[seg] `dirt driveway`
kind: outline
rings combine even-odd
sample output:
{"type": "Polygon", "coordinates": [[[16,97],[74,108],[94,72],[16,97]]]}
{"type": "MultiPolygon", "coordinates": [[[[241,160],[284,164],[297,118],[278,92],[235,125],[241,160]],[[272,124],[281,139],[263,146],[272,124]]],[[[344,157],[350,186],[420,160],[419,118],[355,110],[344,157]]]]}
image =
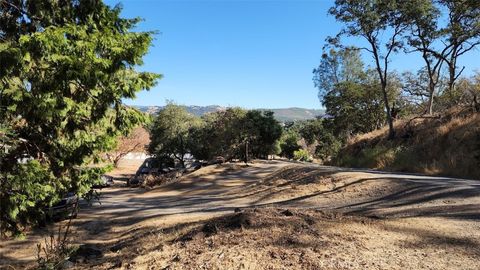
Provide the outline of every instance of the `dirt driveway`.
{"type": "Polygon", "coordinates": [[[92,220],[104,219],[110,222],[133,224],[139,221],[164,216],[188,213],[206,213],[227,212],[238,208],[256,206],[268,206],[303,207],[319,209],[335,209],[345,212],[385,218],[423,216],[436,216],[469,219],[480,219],[480,181],[361,170],[351,170],[332,167],[304,164],[296,164],[280,161],[257,162],[248,166],[229,164],[204,168],[185,177],[180,182],[151,190],[120,188],[107,189],[102,192],[101,203],[82,210],[82,215],[92,220]]]}
{"type": "MultiPolygon", "coordinates": [[[[233,212],[235,208],[262,207],[269,208],[274,207],[325,210],[382,220],[392,220],[391,228],[409,227],[412,235],[419,234],[416,230],[423,226],[433,225],[440,229],[435,235],[456,233],[459,239],[469,237],[471,245],[480,245],[480,181],[360,170],[353,170],[307,164],[298,164],[281,161],[259,161],[248,166],[233,164],[216,165],[203,168],[182,178],[180,182],[149,190],[135,188],[115,187],[102,190],[101,203],[83,207],[79,216],[74,222],[77,242],[96,243],[105,246],[110,246],[128,237],[136,231],[146,227],[164,227],[187,222],[195,222],[233,212]]],[[[47,234],[37,231],[25,241],[11,241],[0,243],[2,264],[21,265],[34,259],[35,252],[34,243],[47,234]]],[[[118,178],[127,173],[134,167],[115,172],[118,178]]],[[[474,253],[473,259],[480,258],[480,254],[474,253]]],[[[479,246],[473,248],[478,251],[479,246]]]]}

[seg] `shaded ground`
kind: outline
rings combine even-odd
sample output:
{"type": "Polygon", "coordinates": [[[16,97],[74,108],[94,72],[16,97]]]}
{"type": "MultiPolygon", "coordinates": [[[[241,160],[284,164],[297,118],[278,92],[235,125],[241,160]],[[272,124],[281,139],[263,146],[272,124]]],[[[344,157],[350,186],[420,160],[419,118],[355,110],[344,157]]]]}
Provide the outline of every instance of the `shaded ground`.
{"type": "MultiPolygon", "coordinates": [[[[84,208],[74,223],[77,243],[94,242],[105,251],[105,257],[85,263],[101,269],[115,268],[134,269],[269,269],[365,269],[401,269],[408,268],[443,269],[477,269],[480,258],[480,181],[367,171],[349,170],[332,167],[289,163],[280,161],[259,161],[247,167],[234,164],[207,167],[186,176],[179,182],[151,190],[133,189],[119,186],[102,191],[102,204],[84,208]],[[238,214],[231,214],[235,208],[244,208],[238,214]],[[218,217],[227,214],[231,216],[218,217]]],[[[11,241],[0,244],[2,260],[16,266],[33,259],[34,243],[45,236],[45,232],[35,232],[27,241],[11,241]]],[[[120,184],[136,168],[137,164],[124,164],[123,169],[114,172],[120,184]]],[[[81,264],[77,268],[87,267],[81,264]]]]}
{"type": "Polygon", "coordinates": [[[297,209],[260,208],[252,210],[248,209],[241,212],[203,222],[188,223],[178,226],[160,229],[152,227],[119,244],[120,249],[116,251],[120,256],[111,253],[106,261],[98,265],[99,268],[108,269],[116,264],[124,269],[478,269],[480,239],[478,234],[470,235],[478,226],[470,230],[464,230],[463,225],[474,225],[474,223],[453,221],[446,224],[439,218],[414,218],[398,220],[376,220],[355,216],[346,216],[328,211],[297,209]],[[137,253],[132,253],[132,246],[136,247],[141,246],[142,250],[137,253]],[[434,223],[437,228],[431,228],[434,223]]]}

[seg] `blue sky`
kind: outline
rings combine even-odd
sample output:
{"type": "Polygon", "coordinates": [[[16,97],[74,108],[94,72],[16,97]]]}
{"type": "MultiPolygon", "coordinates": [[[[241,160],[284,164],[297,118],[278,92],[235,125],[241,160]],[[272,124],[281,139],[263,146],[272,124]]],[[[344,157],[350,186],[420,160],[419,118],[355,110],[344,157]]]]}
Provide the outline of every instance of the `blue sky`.
{"type": "MultiPolygon", "coordinates": [[[[312,82],[312,71],[318,64],[325,38],[330,35],[335,35],[342,26],[326,13],[334,1],[289,1],[285,0],[243,1],[227,0],[223,1],[143,0],[107,0],[107,4],[123,3],[123,17],[141,17],[145,20],[139,25],[138,30],[154,30],[158,31],[152,48],[144,60],[145,64],[139,69],[164,74],[163,78],[154,89],[140,93],[136,99],[125,101],[131,105],[164,105],[167,100],[172,100],[179,104],[188,105],[207,105],[240,106],[246,108],[277,108],[290,107],[321,108],[317,93],[312,82]]],[[[413,55],[407,56],[402,54],[394,57],[392,63],[393,67],[400,70],[417,70],[421,65],[421,59],[413,55]]],[[[478,66],[479,52],[476,52],[463,59],[469,73],[478,66]]],[[[350,43],[357,43],[361,40],[350,39],[350,43]]],[[[365,59],[368,65],[370,58],[366,54],[365,59]]]]}

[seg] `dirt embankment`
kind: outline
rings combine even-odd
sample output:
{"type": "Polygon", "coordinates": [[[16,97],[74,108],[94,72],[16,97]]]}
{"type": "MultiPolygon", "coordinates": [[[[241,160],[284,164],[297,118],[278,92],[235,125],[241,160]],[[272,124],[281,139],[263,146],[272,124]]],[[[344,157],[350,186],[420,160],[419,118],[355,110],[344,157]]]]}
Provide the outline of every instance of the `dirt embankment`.
{"type": "MultiPolygon", "coordinates": [[[[117,187],[102,191],[102,204],[84,208],[74,223],[75,244],[91,243],[102,252],[102,257],[77,261],[73,269],[223,269],[477,269],[480,258],[480,181],[348,169],[274,161],[260,161],[247,166],[232,164],[209,166],[184,177],[178,182],[148,190],[117,187]]],[[[0,243],[1,256],[17,269],[33,264],[35,234],[29,236],[29,242],[0,243]]],[[[129,172],[122,170],[122,177],[129,172]]]]}
{"type": "Polygon", "coordinates": [[[112,256],[108,262],[96,266],[101,269],[109,269],[115,266],[124,269],[478,269],[478,261],[480,257],[480,237],[478,233],[472,235],[472,231],[480,229],[476,222],[451,222],[444,224],[437,218],[397,220],[381,220],[317,210],[274,208],[257,208],[242,210],[236,213],[201,222],[188,223],[166,228],[145,228],[135,236],[117,244],[114,250],[122,256],[112,256]],[[472,229],[464,229],[466,224],[472,229]],[[436,228],[432,228],[431,224],[436,224],[436,228]]]}
{"type": "Polygon", "coordinates": [[[386,170],[422,173],[432,175],[438,175],[476,179],[480,179],[480,113],[468,114],[452,111],[445,115],[422,118],[402,119],[395,122],[396,137],[393,141],[387,139],[387,128],[356,136],[349,141],[347,145],[333,161],[333,165],[348,167],[367,168],[386,170]]]}
{"type": "MultiPolygon", "coordinates": [[[[172,224],[159,227],[146,223],[114,244],[108,246],[107,259],[97,265],[98,269],[108,269],[115,266],[124,269],[465,269],[477,269],[477,262],[480,258],[480,184],[476,181],[347,170],[338,168],[284,163],[277,163],[274,168],[270,163],[260,163],[248,167],[229,165],[204,168],[172,186],[183,195],[208,196],[213,200],[222,199],[217,202],[234,213],[208,219],[204,216],[201,221],[177,219],[180,224],[172,224]],[[242,183],[241,179],[250,179],[242,183]]],[[[159,196],[171,188],[167,186],[154,191],[150,196],[159,196]]],[[[205,209],[212,209],[207,201],[205,209]]]]}

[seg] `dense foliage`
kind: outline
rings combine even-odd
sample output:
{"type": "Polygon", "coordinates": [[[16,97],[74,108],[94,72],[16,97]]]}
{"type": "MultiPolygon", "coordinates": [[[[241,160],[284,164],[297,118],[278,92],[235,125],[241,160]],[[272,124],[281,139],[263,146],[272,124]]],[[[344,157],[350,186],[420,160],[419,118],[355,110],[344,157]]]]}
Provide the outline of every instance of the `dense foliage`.
{"type": "Polygon", "coordinates": [[[281,150],[280,155],[285,157],[289,159],[293,159],[295,151],[297,151],[301,149],[299,142],[301,138],[298,133],[294,130],[287,130],[289,131],[285,132],[281,139],[280,144],[280,148],[281,150]]]}
{"type": "Polygon", "coordinates": [[[182,167],[185,167],[184,158],[188,153],[197,159],[209,161],[221,157],[227,160],[240,159],[246,162],[252,158],[266,158],[271,154],[278,153],[277,142],[283,132],[280,125],[274,118],[272,112],[254,110],[248,111],[238,108],[230,108],[226,110],[207,114],[201,118],[196,117],[190,114],[181,106],[170,104],[159,112],[155,118],[151,127],[151,142],[149,148],[150,153],[154,154],[157,158],[170,157],[177,159],[182,167]]]}
{"type": "Polygon", "coordinates": [[[388,125],[388,138],[392,140],[395,136],[394,120],[404,116],[421,117],[429,117],[460,108],[466,111],[479,112],[478,73],[469,78],[461,76],[464,70],[459,57],[467,55],[480,44],[480,2],[465,0],[458,1],[448,0],[435,1],[431,0],[399,1],[384,0],[376,1],[337,0],[328,13],[344,26],[336,36],[327,38],[320,64],[314,70],[313,82],[319,91],[318,97],[326,110],[326,118],[316,123],[305,124],[299,130],[307,145],[315,145],[315,156],[325,161],[334,156],[354,136],[372,131],[388,125]],[[423,60],[424,66],[417,71],[406,71],[399,73],[391,69],[392,55],[403,53],[407,54],[414,53],[423,60]],[[363,47],[352,47],[342,38],[346,36],[363,38],[363,47]],[[363,64],[361,52],[365,53],[373,60],[368,68],[363,64]]]}
{"type": "Polygon", "coordinates": [[[97,166],[91,166],[99,161],[99,154],[112,148],[118,135],[127,133],[133,127],[144,120],[143,114],[122,104],[124,98],[134,98],[138,91],[152,87],[159,75],[147,72],[139,72],[134,68],[142,63],[142,57],[146,54],[152,39],[152,33],[132,31],[139,19],[125,19],[120,17],[120,7],[111,8],[100,1],[5,0],[0,2],[0,116],[2,123],[2,137],[0,212],[2,231],[18,231],[18,225],[41,220],[34,217],[45,215],[43,210],[54,203],[69,189],[80,195],[88,191],[93,182],[98,180],[103,170],[97,166]]]}
{"type": "Polygon", "coordinates": [[[173,104],[169,104],[158,113],[150,127],[150,143],[148,149],[150,153],[160,159],[165,158],[172,158],[177,160],[185,168],[185,156],[191,152],[193,140],[191,135],[194,129],[200,125],[200,119],[197,117],[190,114],[182,107],[173,104]]]}
{"type": "MultiPolygon", "coordinates": [[[[376,79],[374,71],[365,69],[359,50],[354,48],[347,48],[339,51],[332,49],[323,55],[320,65],[314,72],[314,82],[320,88],[319,95],[322,101],[322,105],[326,108],[326,114],[330,117],[332,130],[338,136],[343,137],[361,132],[367,132],[378,128],[384,125],[385,121],[384,112],[384,101],[381,88],[376,79]]],[[[391,99],[395,92],[387,88],[387,94],[391,99]]]]}
{"type": "MultiPolygon", "coordinates": [[[[439,93],[447,94],[451,102],[455,103],[456,84],[464,69],[459,63],[459,58],[477,47],[480,43],[480,2],[467,0],[442,0],[438,1],[428,0],[403,1],[383,0],[360,1],[352,0],[336,0],[334,5],[328,12],[344,25],[336,37],[327,39],[328,45],[338,48],[346,48],[339,38],[346,36],[360,37],[365,41],[367,46],[360,48],[372,56],[374,70],[377,75],[378,88],[382,94],[384,111],[389,129],[389,138],[396,136],[393,127],[393,121],[397,113],[395,108],[396,102],[390,91],[395,82],[390,65],[392,55],[403,51],[409,53],[419,53],[426,65],[421,69],[425,86],[421,94],[427,96],[427,100],[422,104],[424,113],[433,114],[435,108],[434,101],[439,93]],[[442,82],[444,73],[446,73],[444,85],[442,82]]],[[[343,80],[331,80],[327,86],[324,82],[317,84],[321,92],[326,90],[343,80]]],[[[315,70],[316,78],[324,78],[325,66],[321,63],[319,68],[315,70]]]]}

